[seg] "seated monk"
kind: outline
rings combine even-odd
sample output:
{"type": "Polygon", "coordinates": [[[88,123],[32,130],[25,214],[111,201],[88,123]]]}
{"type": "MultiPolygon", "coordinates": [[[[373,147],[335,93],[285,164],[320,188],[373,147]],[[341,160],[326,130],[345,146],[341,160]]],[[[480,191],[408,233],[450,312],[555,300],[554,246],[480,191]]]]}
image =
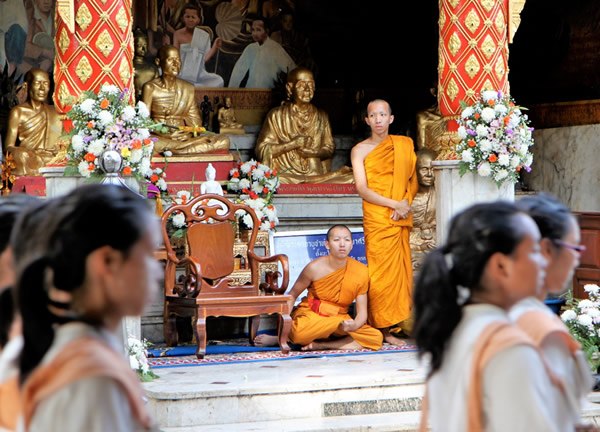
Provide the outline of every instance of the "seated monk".
{"type": "Polygon", "coordinates": [[[40,69],[30,69],[25,76],[25,84],[27,88],[27,101],[11,109],[9,116],[5,150],[13,155],[16,167],[13,173],[18,176],[27,175],[32,176],[39,175],[38,170],[55,157],[58,150],[56,143],[62,132],[62,125],[59,116],[54,107],[45,103],[50,89],[50,80],[47,72],[40,69]]]}
{"type": "Polygon", "coordinates": [[[201,128],[202,122],[195,96],[194,86],[186,81],[177,78],[181,65],[180,55],[178,49],[168,44],[159,49],[158,59],[162,75],[148,82],[143,86],[142,99],[149,109],[151,118],[169,128],[170,132],[158,134],[160,139],[155,143],[154,150],[159,153],[169,150],[175,155],[189,155],[228,151],[230,143],[228,137],[221,135],[197,135],[195,129],[201,128]]]}
{"type": "Polygon", "coordinates": [[[334,172],[330,171],[332,158],[335,148],[328,115],[311,104],[315,89],[315,81],[311,71],[304,68],[296,68],[289,73],[286,85],[286,89],[289,101],[269,112],[258,137],[255,151],[261,162],[278,171],[282,183],[353,183],[352,169],[346,167],[334,172]]]}
{"type": "MultiPolygon", "coordinates": [[[[307,288],[308,294],[292,314],[293,322],[289,338],[292,343],[300,345],[302,350],[319,350],[334,349],[343,350],[366,349],[377,350],[381,348],[383,336],[380,331],[366,324],[367,316],[367,293],[369,286],[368,270],[365,265],[349,257],[353,242],[350,230],[345,225],[335,225],[329,229],[325,245],[329,252],[328,256],[319,257],[308,264],[302,271],[290,293],[293,302],[307,288]],[[348,313],[348,308],[356,299],[356,316],[353,320],[348,313]]],[[[254,341],[257,346],[277,345],[277,336],[263,335],[256,336],[254,341]]]]}
{"type": "Polygon", "coordinates": [[[239,134],[244,134],[245,131],[242,124],[237,121],[234,110],[232,104],[231,97],[225,97],[224,106],[218,110],[218,117],[219,129],[220,133],[239,134]]]}

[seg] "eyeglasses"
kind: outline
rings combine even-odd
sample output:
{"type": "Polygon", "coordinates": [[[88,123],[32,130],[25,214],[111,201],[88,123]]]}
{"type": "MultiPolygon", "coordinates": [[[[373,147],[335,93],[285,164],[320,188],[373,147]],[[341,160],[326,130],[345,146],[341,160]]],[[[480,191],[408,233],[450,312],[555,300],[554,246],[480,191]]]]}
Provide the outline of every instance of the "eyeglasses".
{"type": "Polygon", "coordinates": [[[556,245],[560,247],[562,247],[575,251],[579,253],[582,253],[587,250],[585,245],[576,245],[556,239],[555,239],[551,241],[556,245]]]}

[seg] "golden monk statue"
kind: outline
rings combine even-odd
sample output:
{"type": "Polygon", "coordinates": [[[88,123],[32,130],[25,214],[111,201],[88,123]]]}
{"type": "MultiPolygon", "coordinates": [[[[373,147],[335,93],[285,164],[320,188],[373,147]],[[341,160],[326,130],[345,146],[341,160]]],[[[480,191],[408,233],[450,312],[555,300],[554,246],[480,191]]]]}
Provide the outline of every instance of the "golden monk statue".
{"type": "MultiPolygon", "coordinates": [[[[418,112],[416,117],[417,131],[417,137],[416,141],[418,149],[429,148],[435,151],[439,150],[439,140],[446,130],[446,124],[439,110],[437,102],[434,105],[427,109],[418,112]]],[[[434,87],[430,89],[431,94],[437,99],[437,89],[434,87]]]]}
{"type": "Polygon", "coordinates": [[[143,85],[147,82],[156,78],[159,77],[159,71],[157,65],[149,61],[147,61],[146,56],[148,49],[148,35],[140,29],[136,29],[134,33],[134,56],[133,60],[134,72],[134,83],[136,99],[141,101],[143,85]]]}
{"type": "Polygon", "coordinates": [[[158,61],[162,74],[159,78],[154,79],[144,84],[142,97],[143,101],[148,107],[151,118],[169,128],[170,132],[158,134],[160,139],[154,144],[155,151],[159,153],[169,150],[175,155],[190,155],[228,151],[230,143],[228,137],[221,135],[197,135],[198,130],[201,126],[202,122],[195,97],[193,85],[177,77],[181,66],[181,62],[178,49],[169,45],[165,45],[158,51],[158,61]]]}
{"type": "Polygon", "coordinates": [[[57,142],[62,132],[62,125],[59,116],[54,107],[46,103],[50,87],[50,80],[47,72],[40,69],[30,69],[25,76],[25,82],[28,96],[25,103],[15,106],[10,112],[8,122],[8,129],[6,137],[6,151],[12,154],[16,164],[15,175],[28,175],[33,176],[39,174],[38,170],[49,162],[58,152],[57,142]]]}
{"type": "Polygon", "coordinates": [[[436,235],[435,190],[432,163],[437,157],[437,153],[430,149],[422,149],[417,152],[416,170],[419,187],[418,191],[413,200],[411,208],[413,215],[413,228],[410,234],[411,255],[413,270],[417,270],[420,267],[426,253],[436,247],[436,235]]]}
{"type": "Polygon", "coordinates": [[[258,158],[265,164],[278,170],[282,183],[353,183],[353,176],[350,168],[346,167],[334,172],[330,172],[332,158],[335,148],[328,117],[326,113],[311,104],[315,89],[315,82],[312,72],[305,68],[296,68],[289,73],[286,85],[286,89],[289,101],[269,112],[260,132],[255,150],[258,158]]]}
{"type": "Polygon", "coordinates": [[[242,124],[237,121],[234,110],[232,104],[231,97],[225,97],[224,106],[218,110],[218,114],[219,132],[223,134],[244,134],[245,132],[242,124]]]}

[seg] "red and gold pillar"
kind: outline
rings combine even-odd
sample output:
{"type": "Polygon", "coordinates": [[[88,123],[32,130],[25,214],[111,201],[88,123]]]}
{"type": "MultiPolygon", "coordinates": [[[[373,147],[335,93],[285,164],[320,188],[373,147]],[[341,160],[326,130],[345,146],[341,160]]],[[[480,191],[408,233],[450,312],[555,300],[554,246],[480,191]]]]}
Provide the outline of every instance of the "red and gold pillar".
{"type": "MultiPolygon", "coordinates": [[[[55,38],[56,52],[54,67],[55,91],[53,96],[57,111],[64,114],[83,92],[87,90],[97,92],[103,84],[112,84],[122,89],[133,89],[133,40],[132,31],[131,0],[58,0],[56,11],[56,34],[55,38]]],[[[134,103],[134,92],[130,91],[130,103],[134,103]]]]}

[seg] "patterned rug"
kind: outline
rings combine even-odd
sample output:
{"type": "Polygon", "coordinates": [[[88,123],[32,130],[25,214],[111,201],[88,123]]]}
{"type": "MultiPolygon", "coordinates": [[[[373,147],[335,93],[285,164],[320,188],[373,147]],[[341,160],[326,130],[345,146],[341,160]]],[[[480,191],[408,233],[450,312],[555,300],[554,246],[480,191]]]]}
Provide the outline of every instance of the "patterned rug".
{"type": "MultiPolygon", "coordinates": [[[[252,362],[260,362],[301,359],[306,358],[333,357],[364,355],[372,355],[389,354],[397,352],[416,352],[416,345],[410,344],[400,347],[386,344],[378,351],[373,351],[364,349],[360,350],[334,350],[312,351],[292,351],[288,354],[284,354],[276,348],[271,348],[267,352],[266,350],[250,352],[239,352],[244,349],[242,347],[229,345],[232,352],[216,354],[210,354],[210,345],[208,348],[208,353],[204,359],[197,359],[195,355],[189,355],[150,357],[148,360],[151,367],[156,369],[163,368],[183,367],[192,366],[204,366],[222,364],[230,364],[252,362]]],[[[246,351],[255,349],[255,347],[246,347],[246,351]]],[[[180,347],[190,349],[193,351],[195,347],[180,347]]]]}

